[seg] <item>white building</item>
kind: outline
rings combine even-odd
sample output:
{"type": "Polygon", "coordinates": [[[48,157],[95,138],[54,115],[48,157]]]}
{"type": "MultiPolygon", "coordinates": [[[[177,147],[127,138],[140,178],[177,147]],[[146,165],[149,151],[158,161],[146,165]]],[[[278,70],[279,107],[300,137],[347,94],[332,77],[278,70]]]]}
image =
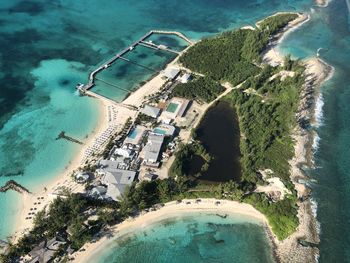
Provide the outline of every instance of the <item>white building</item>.
{"type": "Polygon", "coordinates": [[[145,107],[141,109],[141,113],[142,113],[146,115],[151,117],[156,118],[159,116],[160,110],[159,108],[148,105],[145,105],[145,107]]]}
{"type": "Polygon", "coordinates": [[[180,69],[176,68],[168,68],[170,67],[167,68],[163,71],[162,72],[163,75],[167,78],[171,80],[177,79],[176,78],[180,73],[180,69]]]}
{"type": "Polygon", "coordinates": [[[125,158],[132,158],[134,154],[133,151],[125,147],[126,148],[122,147],[124,148],[117,148],[114,150],[114,154],[118,156],[121,156],[125,158]]]}
{"type": "Polygon", "coordinates": [[[148,138],[148,141],[145,147],[144,148],[144,159],[146,163],[151,163],[155,164],[159,161],[158,160],[163,142],[164,140],[164,135],[156,134],[151,133],[148,138]]]}
{"type": "Polygon", "coordinates": [[[191,81],[191,75],[187,73],[184,73],[179,80],[180,80],[181,83],[187,83],[190,79],[191,81]]]}

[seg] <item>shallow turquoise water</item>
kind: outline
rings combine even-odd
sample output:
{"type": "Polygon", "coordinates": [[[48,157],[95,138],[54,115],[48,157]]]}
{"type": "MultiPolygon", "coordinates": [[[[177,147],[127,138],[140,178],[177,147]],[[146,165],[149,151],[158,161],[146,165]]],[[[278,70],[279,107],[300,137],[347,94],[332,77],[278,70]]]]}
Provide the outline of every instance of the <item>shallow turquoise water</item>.
{"type": "MultiPolygon", "coordinates": [[[[282,43],[281,51],[303,58],[315,54],[318,47],[324,47],[320,55],[337,69],[334,78],[323,86],[324,107],[323,124],[317,128],[320,138],[315,160],[317,168],[309,172],[319,182],[313,185],[315,199],[318,203],[318,218],[321,224],[321,262],[350,262],[349,249],[350,245],[348,225],[350,220],[349,167],[350,163],[349,112],[350,91],[349,63],[350,59],[349,0],[333,0],[329,7],[322,9],[315,7],[312,0],[251,0],[247,1],[207,0],[162,1],[148,0],[141,1],[129,0],[46,1],[2,0],[0,4],[0,111],[0,185],[13,178],[33,190],[65,169],[73,155],[79,150],[79,146],[54,139],[62,129],[82,140],[92,130],[97,122],[97,104],[92,99],[75,96],[74,86],[78,82],[86,82],[87,72],[121,50],[151,29],[179,30],[195,40],[228,29],[250,24],[277,11],[296,10],[313,12],[311,21],[293,33],[282,43]]],[[[147,79],[153,72],[137,67],[121,65],[105,77],[128,90],[137,87],[139,81],[147,79]]],[[[0,239],[11,233],[12,223],[16,215],[16,193],[0,194],[0,239]]],[[[158,69],[170,58],[152,53],[149,49],[146,55],[132,57],[158,69]]],[[[101,85],[102,92],[115,99],[120,99],[128,92],[101,85]]],[[[174,40],[156,38],[152,41],[163,41],[171,47],[174,40]]],[[[184,43],[178,43],[173,46],[180,49],[184,43]]],[[[247,228],[246,235],[250,233],[247,228]]]]}
{"type": "MultiPolygon", "coordinates": [[[[107,0],[70,1],[66,0],[54,1],[37,0],[33,1],[15,0],[2,0],[0,4],[0,78],[2,84],[0,90],[0,184],[10,179],[15,179],[32,190],[64,170],[72,156],[79,150],[78,146],[62,141],[53,140],[62,129],[81,140],[91,131],[97,122],[97,105],[92,99],[76,97],[74,89],[77,82],[86,82],[88,72],[152,29],[178,30],[195,39],[231,28],[253,23],[257,20],[278,10],[291,10],[307,8],[309,1],[227,1],[223,0],[209,1],[163,1],[147,0],[143,1],[107,0]]],[[[148,79],[153,73],[142,68],[130,65],[119,65],[112,74],[104,73],[107,80],[128,90],[137,87],[139,81],[148,79]]],[[[0,238],[5,238],[11,231],[16,209],[13,194],[0,194],[0,208],[2,212],[0,219],[0,238]]],[[[145,55],[135,56],[148,66],[159,69],[171,58],[168,54],[147,50],[145,55]]],[[[101,93],[114,99],[120,99],[128,93],[99,82],[96,89],[101,89],[101,93]]],[[[172,47],[181,49],[184,43],[176,43],[173,39],[155,36],[152,40],[172,47]]]]}
{"type": "Polygon", "coordinates": [[[252,221],[251,219],[242,217],[228,217],[224,219],[216,215],[198,213],[194,213],[160,221],[142,228],[136,232],[126,234],[116,238],[103,248],[104,250],[94,254],[88,262],[108,262],[112,263],[135,262],[204,262],[243,262],[273,262],[271,251],[268,241],[264,232],[258,221],[252,221]]]}

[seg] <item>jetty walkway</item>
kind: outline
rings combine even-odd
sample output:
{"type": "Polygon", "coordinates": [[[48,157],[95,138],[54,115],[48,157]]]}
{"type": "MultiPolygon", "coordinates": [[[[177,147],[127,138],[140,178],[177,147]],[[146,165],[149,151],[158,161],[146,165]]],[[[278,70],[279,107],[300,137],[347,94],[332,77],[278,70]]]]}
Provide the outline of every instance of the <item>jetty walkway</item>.
{"type": "Polygon", "coordinates": [[[120,103],[106,97],[102,95],[101,95],[89,90],[85,92],[86,95],[100,99],[100,100],[108,102],[113,105],[117,106],[121,106],[130,110],[137,111],[135,110],[139,110],[135,106],[123,103],[120,103]]]}
{"type": "MultiPolygon", "coordinates": [[[[126,48],[114,56],[110,59],[94,70],[89,74],[89,80],[87,84],[79,84],[77,87],[80,93],[85,94],[95,85],[95,80],[102,80],[95,77],[100,72],[109,67],[116,61],[120,59],[136,65],[141,66],[150,70],[154,70],[147,67],[125,58],[122,56],[133,50],[137,45],[141,45],[150,48],[167,51],[179,55],[180,52],[173,50],[169,48],[164,45],[157,45],[149,41],[144,41],[148,38],[153,34],[164,34],[175,35],[189,43],[189,45],[193,45],[193,42],[183,34],[179,32],[173,31],[151,30],[146,34],[126,48]]],[[[93,94],[88,94],[96,97],[101,96],[93,92],[93,94]]],[[[120,88],[118,86],[114,85],[116,88],[120,88]]],[[[102,97],[105,99],[107,97],[102,97]]]]}

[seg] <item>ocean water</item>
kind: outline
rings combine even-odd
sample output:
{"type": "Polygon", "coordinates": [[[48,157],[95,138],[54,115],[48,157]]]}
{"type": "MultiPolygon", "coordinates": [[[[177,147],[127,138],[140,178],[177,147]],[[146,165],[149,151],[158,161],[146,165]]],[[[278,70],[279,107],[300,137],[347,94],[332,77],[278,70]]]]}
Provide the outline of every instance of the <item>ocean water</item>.
{"type": "Polygon", "coordinates": [[[243,217],[232,217],[222,218],[216,215],[198,213],[194,213],[159,221],[141,228],[137,231],[114,237],[108,243],[102,250],[94,254],[88,261],[90,263],[97,263],[108,262],[112,263],[135,262],[171,262],[175,263],[180,262],[235,262],[239,263],[248,262],[261,262],[263,263],[274,262],[268,240],[259,222],[243,217]]]}
{"type": "Polygon", "coordinates": [[[315,55],[317,48],[323,48],[320,52],[321,58],[334,67],[335,71],[334,77],[324,84],[321,89],[321,96],[317,102],[317,122],[314,128],[317,133],[314,144],[315,160],[315,169],[306,171],[318,182],[312,184],[314,201],[317,208],[317,217],[320,224],[320,231],[321,237],[319,262],[350,262],[350,235],[348,226],[350,221],[350,132],[350,63],[350,25],[349,21],[350,11],[350,1],[334,0],[325,8],[313,8],[311,21],[295,32],[289,35],[282,44],[281,48],[282,52],[290,52],[296,57],[302,58],[315,55]]]}
{"type": "MultiPolygon", "coordinates": [[[[179,30],[194,39],[213,34],[229,28],[235,28],[252,23],[276,11],[305,9],[310,5],[309,1],[292,0],[252,1],[198,0],[194,1],[116,0],[89,1],[47,0],[1,0],[0,5],[0,92],[0,184],[4,184],[7,180],[15,179],[31,190],[40,189],[45,182],[53,178],[65,168],[74,154],[78,152],[80,147],[67,142],[54,140],[60,131],[64,130],[70,135],[82,140],[93,130],[98,120],[98,109],[96,101],[76,96],[75,89],[76,82],[86,82],[89,71],[102,63],[140,37],[152,29],[179,30]]],[[[116,65],[111,72],[103,72],[103,77],[115,85],[131,90],[138,86],[139,82],[150,77],[154,72],[130,65],[116,65]]],[[[18,208],[16,204],[17,195],[13,193],[0,193],[0,238],[4,239],[11,234],[18,208]]],[[[169,54],[147,50],[143,52],[130,54],[141,64],[145,64],[151,68],[160,69],[171,58],[169,54]]],[[[99,82],[96,88],[104,95],[120,101],[128,93],[99,82]]],[[[152,41],[167,44],[175,49],[182,49],[186,44],[171,37],[157,36],[152,41]]]]}
{"type": "MultiPolygon", "coordinates": [[[[75,83],[86,82],[89,71],[152,29],[179,30],[195,40],[226,30],[250,24],[277,11],[307,11],[312,13],[312,20],[287,37],[281,46],[281,51],[299,58],[315,55],[318,48],[322,46],[321,57],[336,68],[334,77],[322,87],[323,101],[321,124],[315,127],[319,137],[315,159],[316,169],[308,171],[315,180],[313,198],[318,204],[317,214],[321,225],[320,262],[350,262],[349,248],[350,194],[349,168],[350,164],[349,112],[350,90],[349,63],[350,59],[349,0],[333,0],[327,8],[317,8],[311,0],[186,0],[182,1],[128,0],[88,0],[84,1],[52,0],[1,0],[0,8],[0,185],[11,179],[15,179],[32,190],[40,189],[45,182],[53,178],[67,166],[72,157],[81,148],[64,141],[54,141],[61,129],[82,140],[93,130],[98,120],[98,105],[93,99],[76,96],[75,83]]],[[[111,72],[104,72],[103,78],[130,91],[154,73],[150,70],[132,65],[116,65],[111,72]]],[[[12,233],[13,221],[17,217],[16,193],[0,193],[0,238],[4,239],[12,233]]],[[[139,63],[155,69],[161,69],[170,58],[166,53],[156,54],[150,50],[132,54],[139,63]]],[[[121,99],[128,93],[100,83],[96,88],[105,95],[117,100],[121,99]]],[[[184,44],[170,38],[159,38],[151,40],[167,43],[171,47],[182,49],[184,44]]],[[[240,239],[245,241],[245,236],[251,233],[249,224],[240,239]]],[[[251,246],[259,246],[259,242],[251,242],[251,246]]]]}

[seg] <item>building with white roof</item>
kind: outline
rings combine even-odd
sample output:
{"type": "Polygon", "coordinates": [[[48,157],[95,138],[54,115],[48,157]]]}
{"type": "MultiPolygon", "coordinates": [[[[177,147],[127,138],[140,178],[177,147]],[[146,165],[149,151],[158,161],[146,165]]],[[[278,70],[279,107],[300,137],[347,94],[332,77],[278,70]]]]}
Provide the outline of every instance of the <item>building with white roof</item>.
{"type": "Polygon", "coordinates": [[[140,112],[146,115],[151,117],[156,118],[159,116],[160,110],[159,108],[148,105],[145,105],[145,107],[141,109],[141,111],[140,112]]]}
{"type": "Polygon", "coordinates": [[[189,73],[185,73],[180,77],[179,81],[182,83],[187,83],[190,79],[191,81],[191,75],[189,73]]]}
{"type": "Polygon", "coordinates": [[[89,195],[94,198],[99,199],[104,199],[105,197],[106,192],[107,194],[107,188],[104,186],[94,186],[96,187],[92,188],[89,195]]]}
{"type": "Polygon", "coordinates": [[[151,133],[148,138],[148,141],[145,147],[144,148],[144,159],[146,163],[149,163],[154,164],[158,163],[158,159],[160,154],[161,149],[164,139],[164,135],[157,134],[151,133]]]}
{"type": "Polygon", "coordinates": [[[180,69],[176,68],[168,68],[170,67],[167,68],[163,71],[162,72],[163,75],[167,78],[171,80],[177,79],[176,78],[180,73],[180,69]]]}
{"type": "Polygon", "coordinates": [[[134,154],[134,152],[130,149],[126,148],[128,147],[124,147],[122,148],[117,148],[114,150],[114,154],[118,156],[121,156],[125,158],[132,158],[134,154]]]}

